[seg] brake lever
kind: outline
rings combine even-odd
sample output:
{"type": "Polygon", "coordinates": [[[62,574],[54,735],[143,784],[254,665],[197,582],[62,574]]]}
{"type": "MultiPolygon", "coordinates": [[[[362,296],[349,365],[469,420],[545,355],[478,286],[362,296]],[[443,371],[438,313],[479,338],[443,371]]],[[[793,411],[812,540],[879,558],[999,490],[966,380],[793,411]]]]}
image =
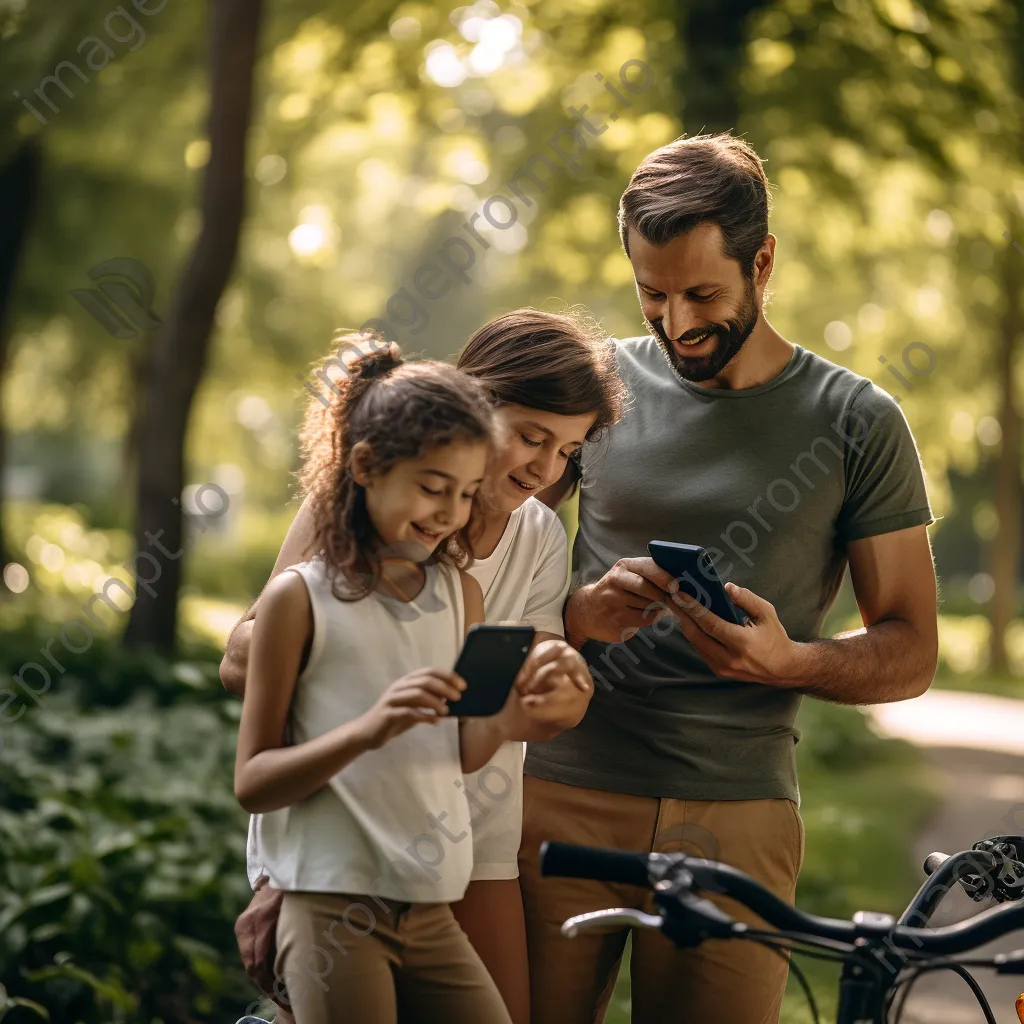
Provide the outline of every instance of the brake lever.
{"type": "Polygon", "coordinates": [[[568,938],[573,938],[582,933],[597,931],[613,926],[625,926],[659,930],[663,923],[663,917],[647,914],[631,908],[610,908],[577,915],[566,920],[561,927],[562,934],[568,938]]]}
{"type": "Polygon", "coordinates": [[[1024,864],[1021,859],[1024,854],[1024,837],[1016,836],[999,836],[977,842],[974,846],[974,850],[990,854],[996,862],[990,876],[991,889],[983,895],[991,895],[1000,903],[1018,900],[1024,897],[1024,864]]]}
{"type": "MultiPolygon", "coordinates": [[[[1024,866],[1017,857],[1017,847],[1014,837],[997,837],[975,843],[970,852],[980,855],[974,858],[968,853],[957,854],[955,867],[951,878],[957,882],[972,901],[980,903],[990,896],[1001,903],[1024,898],[1024,866]]],[[[929,877],[953,859],[948,855],[936,852],[929,855],[924,861],[924,870],[929,877]]],[[[1019,838],[1020,843],[1024,849],[1024,838],[1019,838]]]]}
{"type": "Polygon", "coordinates": [[[694,879],[690,871],[681,867],[677,867],[654,884],[654,902],[663,912],[662,933],[672,940],[678,948],[694,948],[707,939],[735,937],[737,922],[708,899],[698,895],[692,891],[694,879]]]}

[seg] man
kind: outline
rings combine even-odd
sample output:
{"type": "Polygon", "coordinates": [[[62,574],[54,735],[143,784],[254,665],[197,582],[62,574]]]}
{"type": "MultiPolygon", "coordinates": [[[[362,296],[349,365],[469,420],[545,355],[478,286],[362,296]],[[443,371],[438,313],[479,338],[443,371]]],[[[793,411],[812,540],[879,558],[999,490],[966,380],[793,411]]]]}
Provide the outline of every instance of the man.
{"type": "MultiPolygon", "coordinates": [[[[620,904],[653,910],[650,895],[628,887],[538,877],[538,848],[543,839],[647,851],[683,851],[731,863],[791,902],[804,851],[795,763],[796,715],[803,693],[846,705],[894,701],[921,695],[930,685],[937,659],[936,586],[926,527],[931,517],[915,442],[897,405],[871,382],[783,339],[764,318],[762,307],[777,244],[768,230],[769,192],[759,157],[744,141],[720,135],[679,139],[646,157],[620,201],[620,232],[651,336],[616,343],[620,368],[634,399],[623,420],[584,451],[573,590],[565,606],[566,636],[583,650],[598,686],[580,726],[528,749],[521,871],[530,949],[533,1024],[588,1024],[603,1019],[626,937],[624,932],[563,939],[557,928],[568,915],[620,904]],[[678,583],[644,554],[652,539],[700,544],[709,551],[732,599],[751,618],[746,626],[731,625],[678,593],[678,583]],[[864,627],[832,639],[817,638],[848,563],[864,627]]],[[[778,1020],[787,971],[785,960],[754,943],[716,941],[681,952],[656,932],[637,932],[630,954],[634,1024],[759,1024],[778,1020]]],[[[740,920],[756,920],[733,901],[715,897],[725,910],[740,920]]]]}

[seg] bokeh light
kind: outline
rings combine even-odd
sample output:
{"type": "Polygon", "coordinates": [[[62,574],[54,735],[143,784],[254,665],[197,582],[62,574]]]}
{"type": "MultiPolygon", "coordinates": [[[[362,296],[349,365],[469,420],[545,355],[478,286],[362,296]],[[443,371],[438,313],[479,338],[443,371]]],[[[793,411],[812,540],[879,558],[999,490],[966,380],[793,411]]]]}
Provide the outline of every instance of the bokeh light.
{"type": "Polygon", "coordinates": [[[6,586],[12,593],[19,594],[23,593],[27,588],[29,584],[30,578],[28,570],[20,564],[15,562],[10,562],[4,567],[3,574],[3,579],[6,586]]]}

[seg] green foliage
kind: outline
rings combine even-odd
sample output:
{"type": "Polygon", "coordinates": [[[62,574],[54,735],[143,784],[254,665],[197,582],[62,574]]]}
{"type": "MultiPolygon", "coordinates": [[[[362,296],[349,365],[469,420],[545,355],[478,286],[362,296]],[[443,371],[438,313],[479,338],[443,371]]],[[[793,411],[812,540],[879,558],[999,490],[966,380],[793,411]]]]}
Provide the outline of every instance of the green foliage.
{"type": "MultiPolygon", "coordinates": [[[[945,483],[950,468],[971,473],[990,456],[997,378],[987,352],[998,327],[1003,285],[998,274],[1024,191],[1019,155],[1021,104],[1013,70],[1012,6],[1004,1],[920,4],[905,0],[778,0],[752,5],[735,53],[724,39],[688,39],[686,6],[589,0],[481,4],[476,14],[516,18],[520,40],[501,66],[443,84],[427,63],[438,47],[468,69],[476,44],[459,29],[467,9],[431,0],[388,6],[291,0],[267,10],[247,181],[249,212],[237,273],[221,304],[210,365],[194,413],[188,452],[193,479],[208,479],[224,464],[242,469],[247,505],[279,509],[288,496],[296,455],[292,432],[306,398],[294,377],[326,354],[333,329],[387,313],[390,296],[410,284],[416,269],[492,195],[510,195],[508,183],[535,153],[554,157],[548,143],[582,103],[607,114],[612,100],[594,78],[637,58],[651,66],[655,83],[586,147],[581,175],[541,170],[548,180],[508,233],[482,227],[489,242],[468,275],[429,307],[429,325],[397,328],[410,352],[447,356],[488,316],[518,304],[584,304],[620,337],[643,330],[615,222],[616,200],[631,170],[649,149],[702,124],[699,97],[685,92],[694,48],[738,83],[739,129],[763,152],[776,195],[772,227],[779,240],[771,319],[789,338],[846,364],[899,394],[920,443],[936,508],[969,537],[985,540],[977,495],[956,499],[945,483]],[[877,362],[880,355],[900,369],[905,346],[922,340],[937,353],[936,369],[907,392],[877,362]]],[[[166,311],[173,281],[197,229],[196,188],[206,157],[202,8],[172,0],[144,23],[148,40],[91,77],[45,129],[12,98],[15,88],[26,94],[90,33],[103,33],[101,12],[84,2],[0,5],[0,76],[12,113],[0,153],[38,129],[48,154],[42,200],[19,281],[4,402],[16,464],[47,468],[46,493],[62,501],[86,499],[110,522],[129,523],[130,463],[117,457],[136,401],[131,368],[145,340],[111,340],[70,296],[93,264],[118,254],[142,259],[157,279],[157,311],[166,311]]],[[[202,576],[202,585],[240,586],[241,573],[202,576]]]]}
{"type": "MultiPolygon", "coordinates": [[[[0,982],[12,998],[33,1000],[56,1021],[106,1022],[185,1022],[236,1018],[254,994],[240,965],[231,925],[249,896],[244,867],[245,817],[234,799],[231,784],[238,705],[219,690],[212,660],[168,663],[116,654],[108,645],[100,645],[62,681],[60,692],[51,691],[0,730],[0,982]]],[[[4,636],[4,656],[15,662],[33,641],[28,635],[4,636]]],[[[31,1020],[24,1008],[12,1019],[31,1020]]]]}
{"type": "Polygon", "coordinates": [[[902,741],[881,738],[870,729],[866,716],[858,709],[805,699],[799,721],[804,736],[797,748],[802,797],[801,810],[807,831],[807,854],[798,889],[798,903],[812,912],[845,917],[860,909],[891,911],[905,906],[915,890],[920,866],[907,863],[907,852],[916,833],[935,804],[936,795],[931,788],[930,775],[918,752],[902,741]]]}
{"type": "Polygon", "coordinates": [[[837,705],[804,697],[797,723],[802,737],[796,748],[800,772],[840,772],[860,770],[870,766],[894,766],[916,762],[916,756],[906,744],[882,738],[872,730],[865,714],[855,707],[837,705]]]}

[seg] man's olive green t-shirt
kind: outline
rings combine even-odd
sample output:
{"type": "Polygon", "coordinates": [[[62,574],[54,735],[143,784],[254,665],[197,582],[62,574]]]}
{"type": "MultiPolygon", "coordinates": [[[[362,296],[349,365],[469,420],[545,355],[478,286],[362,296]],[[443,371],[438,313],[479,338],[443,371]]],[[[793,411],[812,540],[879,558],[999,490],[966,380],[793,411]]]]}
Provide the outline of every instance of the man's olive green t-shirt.
{"type": "MultiPolygon", "coordinates": [[[[598,580],[619,558],[645,556],[652,539],[702,545],[710,552],[720,577],[747,588],[772,603],[791,640],[816,639],[845,573],[849,542],[932,522],[922,471],[912,434],[896,402],[869,380],[797,346],[787,367],[767,384],[743,390],[706,389],[678,377],[654,337],[616,342],[619,369],[632,396],[622,420],[583,450],[578,532],[573,551],[574,587],[598,580]]],[[[791,690],[715,677],[672,618],[664,617],[629,640],[615,645],[589,641],[582,650],[595,678],[595,693],[583,722],[552,741],[529,744],[525,772],[541,778],[595,789],[654,797],[702,800],[799,799],[795,764],[796,718],[801,696],[791,690]]]]}

